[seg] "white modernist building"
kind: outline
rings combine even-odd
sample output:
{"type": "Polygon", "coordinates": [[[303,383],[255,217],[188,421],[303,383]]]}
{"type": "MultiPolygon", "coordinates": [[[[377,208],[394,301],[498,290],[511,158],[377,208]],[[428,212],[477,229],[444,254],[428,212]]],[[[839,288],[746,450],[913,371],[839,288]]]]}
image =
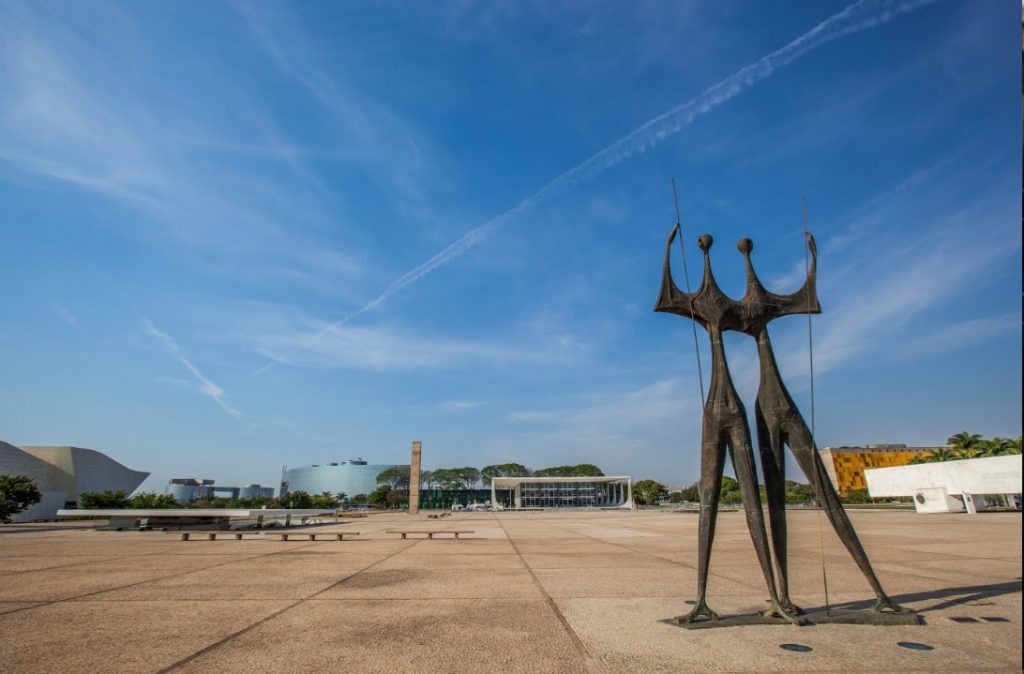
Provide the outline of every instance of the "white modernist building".
{"type": "Polygon", "coordinates": [[[984,495],[1019,495],[1022,490],[1022,455],[1002,456],[928,463],[865,470],[865,478],[871,498],[899,497],[911,496],[918,512],[977,512],[985,507],[984,495]]]}
{"type": "Polygon", "coordinates": [[[334,510],[316,509],[229,509],[225,508],[195,509],[62,509],[57,512],[57,517],[87,517],[108,518],[110,528],[161,527],[181,527],[186,526],[228,529],[240,525],[253,528],[262,528],[268,525],[292,526],[294,520],[303,525],[310,519],[334,515],[334,510]]]}
{"type": "Polygon", "coordinates": [[[491,504],[498,503],[497,494],[499,490],[508,490],[513,492],[510,501],[514,509],[525,508],[568,507],[598,507],[632,509],[632,481],[630,476],[613,476],[589,477],[493,477],[491,483],[491,504]]]}
{"type": "Polygon", "coordinates": [[[0,441],[0,473],[12,475],[24,475],[33,479],[42,495],[42,501],[13,516],[11,521],[20,522],[56,518],[58,509],[75,506],[81,493],[122,490],[129,495],[149,476],[148,472],[131,470],[101,452],[89,449],[67,446],[33,446],[17,447],[0,441]]]}

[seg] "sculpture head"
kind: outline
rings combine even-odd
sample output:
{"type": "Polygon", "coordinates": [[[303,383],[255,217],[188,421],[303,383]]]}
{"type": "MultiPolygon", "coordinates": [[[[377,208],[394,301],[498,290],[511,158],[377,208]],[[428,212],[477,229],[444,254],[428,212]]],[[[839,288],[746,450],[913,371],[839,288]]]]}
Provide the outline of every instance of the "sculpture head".
{"type": "Polygon", "coordinates": [[[737,249],[745,255],[749,255],[753,249],[753,243],[751,239],[744,237],[739,240],[737,244],[737,249]]]}
{"type": "Polygon", "coordinates": [[[701,235],[698,239],[697,243],[701,250],[705,253],[709,252],[713,244],[713,237],[709,234],[706,233],[701,235]]]}

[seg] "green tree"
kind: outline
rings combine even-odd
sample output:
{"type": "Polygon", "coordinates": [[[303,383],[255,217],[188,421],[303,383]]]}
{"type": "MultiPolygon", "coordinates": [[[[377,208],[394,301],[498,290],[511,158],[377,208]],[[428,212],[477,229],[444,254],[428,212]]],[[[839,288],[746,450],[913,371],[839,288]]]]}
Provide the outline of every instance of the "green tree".
{"type": "Polygon", "coordinates": [[[14,475],[0,474],[0,522],[25,510],[30,506],[41,501],[42,495],[32,478],[24,475],[14,475]]]}
{"type": "Polygon", "coordinates": [[[172,495],[166,494],[158,494],[154,492],[142,492],[132,496],[129,500],[128,507],[135,509],[167,509],[180,507],[172,495]]]}
{"type": "Polygon", "coordinates": [[[961,458],[957,453],[957,451],[947,448],[937,448],[928,455],[928,462],[942,462],[954,460],[961,458]]]}
{"type": "Polygon", "coordinates": [[[368,501],[371,506],[381,509],[385,508],[388,504],[388,495],[392,490],[387,484],[383,484],[368,495],[368,501]]]}
{"type": "MultiPolygon", "coordinates": [[[[978,447],[981,443],[983,437],[979,434],[970,434],[965,431],[961,431],[948,438],[947,443],[954,451],[959,452],[978,447]]],[[[949,459],[940,459],[944,461],[949,459]]]]}
{"type": "Polygon", "coordinates": [[[734,478],[727,476],[723,476],[721,480],[721,488],[719,502],[733,504],[742,502],[741,492],[738,483],[734,478]]]}
{"type": "Polygon", "coordinates": [[[687,502],[700,503],[700,494],[699,483],[695,482],[689,486],[673,493],[673,502],[687,502]]]}
{"type": "Polygon", "coordinates": [[[461,488],[461,479],[456,470],[449,468],[440,468],[432,471],[432,478],[435,485],[442,490],[453,490],[461,488]]]}
{"type": "Polygon", "coordinates": [[[604,475],[600,468],[593,464],[580,464],[576,465],[557,466],[540,469],[534,472],[532,476],[539,477],[599,477],[604,475]]]}
{"type": "Polygon", "coordinates": [[[128,507],[129,502],[126,494],[123,490],[109,491],[101,492],[85,492],[80,494],[78,502],[80,507],[84,509],[123,509],[128,507]]]}
{"type": "Polygon", "coordinates": [[[408,507],[408,492],[404,491],[397,491],[393,490],[388,492],[385,499],[387,507],[393,509],[408,507]]]}
{"type": "Polygon", "coordinates": [[[662,499],[667,497],[668,493],[667,487],[660,483],[650,479],[644,479],[633,484],[633,497],[635,502],[639,505],[655,505],[662,499]]]}
{"type": "Polygon", "coordinates": [[[805,503],[814,500],[816,496],[813,486],[809,484],[805,484],[787,480],[785,483],[785,501],[788,503],[805,503]]]}
{"type": "Polygon", "coordinates": [[[338,499],[329,492],[326,491],[318,495],[311,496],[311,508],[333,509],[337,508],[339,504],[338,499]]]}
{"type": "Polygon", "coordinates": [[[845,503],[856,504],[870,503],[872,501],[869,492],[867,488],[859,488],[857,489],[850,489],[842,499],[845,503]]]}
{"type": "Polygon", "coordinates": [[[494,477],[522,477],[528,475],[528,471],[524,465],[517,463],[505,463],[485,466],[480,472],[481,479],[485,486],[490,486],[491,482],[494,477]]]}
{"type": "Polygon", "coordinates": [[[1001,456],[1021,453],[1021,439],[1019,436],[1016,440],[996,436],[990,440],[982,441],[983,449],[982,456],[1001,456]]]}
{"type": "Polygon", "coordinates": [[[350,501],[352,505],[357,506],[362,506],[368,504],[368,495],[363,493],[356,495],[352,497],[350,501]]]}
{"type": "Polygon", "coordinates": [[[379,484],[387,484],[392,490],[407,490],[409,486],[410,476],[410,466],[394,466],[381,471],[377,476],[375,481],[379,484]]]}
{"type": "Polygon", "coordinates": [[[475,487],[480,482],[481,474],[479,470],[474,467],[467,467],[469,466],[457,469],[462,485],[462,489],[470,489],[475,487]]]}
{"type": "Polygon", "coordinates": [[[460,468],[444,468],[433,470],[433,480],[436,485],[442,489],[447,490],[463,490],[468,489],[480,481],[480,471],[473,467],[464,467],[460,468]]]}
{"type": "Polygon", "coordinates": [[[281,507],[287,509],[306,509],[313,508],[313,497],[305,491],[299,490],[300,491],[290,492],[280,498],[281,507]]]}

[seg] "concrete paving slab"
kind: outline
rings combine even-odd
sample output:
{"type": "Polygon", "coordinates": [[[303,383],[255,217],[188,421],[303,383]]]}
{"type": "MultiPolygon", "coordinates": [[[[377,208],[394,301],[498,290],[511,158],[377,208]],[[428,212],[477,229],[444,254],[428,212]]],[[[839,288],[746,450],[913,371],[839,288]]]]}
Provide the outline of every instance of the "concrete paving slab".
{"type": "Polygon", "coordinates": [[[225,567],[219,567],[214,569],[201,570],[151,582],[106,591],[91,597],[97,600],[111,601],[124,600],[165,600],[186,598],[201,601],[240,599],[252,600],[267,599],[302,599],[321,591],[357,570],[320,570],[283,568],[239,571],[225,567]]]}
{"type": "Polygon", "coordinates": [[[6,613],[40,605],[42,602],[24,602],[0,601],[0,614],[6,613]]]}
{"type": "Polygon", "coordinates": [[[168,571],[163,569],[137,570],[127,570],[116,574],[105,571],[85,571],[70,569],[46,569],[0,577],[0,601],[50,601],[66,599],[130,584],[148,581],[167,575],[168,571]]]}
{"type": "MultiPolygon", "coordinates": [[[[0,561],[22,565],[26,573],[0,574],[0,631],[35,629],[47,644],[38,661],[11,660],[29,671],[107,671],[119,652],[129,650],[124,671],[156,671],[171,663],[217,671],[383,671],[579,671],[588,651],[602,671],[873,671],[896,668],[921,671],[1016,671],[1021,661],[1020,514],[930,517],[907,513],[854,513],[860,534],[887,590],[898,600],[923,611],[927,630],[836,625],[801,628],[758,626],[687,633],[656,621],[688,610],[696,588],[696,516],[654,511],[635,512],[572,511],[536,513],[481,513],[442,522],[485,531],[488,537],[462,540],[404,541],[384,531],[419,522],[401,513],[374,516],[357,524],[371,540],[337,542],[179,541],[170,534],[73,530],[5,534],[0,542],[0,561]],[[161,630],[189,635],[193,618],[211,608],[234,615],[247,616],[228,623],[215,639],[199,632],[166,651],[161,630]],[[891,656],[894,638],[915,636],[937,648],[925,654],[901,650],[891,656]],[[814,647],[808,655],[781,651],[782,636],[814,647]],[[97,606],[62,640],[68,621],[86,604],[97,606]],[[160,631],[131,629],[160,610],[160,631]],[[252,606],[292,607],[266,622],[269,613],[252,606]],[[101,592],[83,600],[59,601],[84,590],[101,592]],[[62,570],[51,565],[79,559],[84,564],[62,570]],[[481,617],[467,606],[497,613],[497,618],[481,617]],[[78,652],[86,648],[99,648],[101,658],[78,652]],[[550,654],[547,650],[552,639],[565,641],[550,654]],[[293,613],[304,618],[293,625],[285,619],[293,613]],[[403,624],[403,606],[415,606],[403,624]],[[159,656],[144,667],[147,652],[159,656]]],[[[709,590],[711,606],[724,614],[764,609],[767,596],[741,512],[720,516],[709,590]]],[[[824,605],[816,512],[789,512],[793,599],[808,609],[824,605]]],[[[842,610],[869,605],[874,595],[826,524],[823,534],[831,603],[842,610]]]]}
{"type": "Polygon", "coordinates": [[[117,602],[75,601],[49,605],[19,612],[0,615],[0,659],[5,671],[20,674],[51,674],[55,672],[116,672],[125,674],[155,672],[286,606],[289,602],[267,601],[194,602],[190,601],[142,602],[117,602]]]}
{"type": "Polygon", "coordinates": [[[474,554],[467,552],[461,554],[399,555],[388,559],[374,568],[381,570],[392,569],[520,569],[526,568],[519,556],[513,553],[505,554],[474,554]]]}
{"type": "Polygon", "coordinates": [[[501,598],[535,598],[543,595],[526,569],[401,569],[379,570],[375,568],[362,572],[318,596],[323,599],[412,598],[417,599],[470,598],[490,599],[501,598]]]}
{"type": "MultiPolygon", "coordinates": [[[[658,596],[688,597],[696,591],[696,572],[679,567],[667,567],[653,571],[648,568],[612,568],[589,568],[583,572],[573,569],[534,569],[534,574],[551,597],[605,597],[658,596]]],[[[711,586],[718,591],[727,591],[730,587],[733,593],[750,594],[750,588],[711,578],[711,586]]]]}
{"type": "Polygon", "coordinates": [[[233,571],[242,572],[250,570],[274,570],[282,568],[318,570],[341,569],[360,569],[388,558],[387,554],[365,554],[345,552],[338,552],[333,554],[298,554],[284,553],[245,559],[227,564],[223,568],[233,571]]]}
{"type": "Polygon", "coordinates": [[[952,634],[946,629],[922,627],[816,626],[812,627],[758,626],[689,631],[656,622],[679,608],[669,600],[654,598],[622,599],[581,599],[558,599],[558,605],[590,651],[609,671],[681,672],[732,671],[1004,671],[1015,669],[1012,662],[999,655],[981,655],[969,649],[971,638],[952,634]],[[897,641],[922,641],[937,647],[935,652],[921,653],[897,647],[897,641]],[[792,653],[778,647],[789,641],[812,647],[809,653],[792,653]]]}
{"type": "Polygon", "coordinates": [[[523,558],[530,567],[535,569],[554,568],[575,568],[580,569],[603,568],[658,568],[675,566],[672,562],[664,559],[649,555],[616,551],[611,553],[575,553],[523,554],[523,558]]]}
{"type": "Polygon", "coordinates": [[[3,557],[0,563],[0,575],[36,570],[69,566],[75,566],[95,562],[124,559],[124,555],[113,556],[97,555],[79,555],[67,556],[63,555],[45,556],[13,556],[3,557]]]}
{"type": "Polygon", "coordinates": [[[457,540],[451,539],[437,539],[420,541],[413,547],[409,548],[406,554],[415,556],[437,554],[445,555],[452,554],[515,554],[515,549],[507,539],[498,540],[492,539],[461,538],[457,540]]]}
{"type": "Polygon", "coordinates": [[[586,671],[573,644],[544,599],[488,600],[444,600],[396,601],[308,601],[185,665],[180,671],[201,674],[244,672],[344,671],[351,672],[564,672],[568,674],[586,671]]]}

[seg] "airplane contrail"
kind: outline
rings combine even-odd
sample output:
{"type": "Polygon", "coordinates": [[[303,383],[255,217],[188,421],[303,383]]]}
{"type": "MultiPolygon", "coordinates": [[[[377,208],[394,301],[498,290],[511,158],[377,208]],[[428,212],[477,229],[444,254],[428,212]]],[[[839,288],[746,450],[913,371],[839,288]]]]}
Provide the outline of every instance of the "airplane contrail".
{"type": "MultiPolygon", "coordinates": [[[[317,332],[296,349],[307,346],[359,315],[375,308],[403,289],[458,257],[485,239],[501,225],[558,189],[590,179],[636,154],[652,148],[664,139],[682,130],[697,118],[736,96],[749,87],[769,77],[776,71],[818,47],[844,36],[884,24],[896,16],[910,12],[937,0],[860,0],[826,19],[798,38],[710,87],[696,97],[650,120],[584,161],[558,176],[505,212],[472,229],[431,258],[397,278],[375,298],[362,307],[317,332]]],[[[260,375],[279,361],[273,359],[253,373],[260,375]]]]}

